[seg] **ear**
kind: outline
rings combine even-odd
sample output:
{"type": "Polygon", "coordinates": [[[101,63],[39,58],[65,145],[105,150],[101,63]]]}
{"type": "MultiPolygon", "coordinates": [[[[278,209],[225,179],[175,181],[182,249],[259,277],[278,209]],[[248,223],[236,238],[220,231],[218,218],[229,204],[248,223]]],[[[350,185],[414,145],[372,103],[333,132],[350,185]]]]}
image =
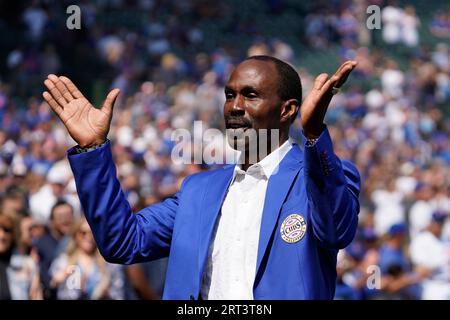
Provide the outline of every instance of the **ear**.
{"type": "Polygon", "coordinates": [[[286,101],[285,101],[281,107],[280,122],[289,124],[293,123],[298,113],[300,106],[300,102],[296,99],[290,99],[286,101]]]}

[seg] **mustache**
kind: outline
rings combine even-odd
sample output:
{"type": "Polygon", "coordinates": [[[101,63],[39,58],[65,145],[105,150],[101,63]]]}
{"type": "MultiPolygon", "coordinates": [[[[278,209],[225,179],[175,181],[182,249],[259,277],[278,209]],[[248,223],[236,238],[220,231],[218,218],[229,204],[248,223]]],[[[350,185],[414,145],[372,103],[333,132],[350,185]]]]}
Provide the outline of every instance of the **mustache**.
{"type": "Polygon", "coordinates": [[[240,116],[226,116],[225,119],[225,123],[226,129],[229,129],[241,127],[252,127],[253,125],[252,121],[244,117],[240,116]]]}

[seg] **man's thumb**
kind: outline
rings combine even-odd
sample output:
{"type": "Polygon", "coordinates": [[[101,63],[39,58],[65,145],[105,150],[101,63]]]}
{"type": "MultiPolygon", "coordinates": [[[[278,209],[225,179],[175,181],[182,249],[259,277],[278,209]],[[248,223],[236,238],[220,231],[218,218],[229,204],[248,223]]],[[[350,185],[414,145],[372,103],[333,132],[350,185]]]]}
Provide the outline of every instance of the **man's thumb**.
{"type": "Polygon", "coordinates": [[[120,92],[120,90],[116,88],[109,92],[104,102],[102,109],[105,113],[110,114],[112,114],[112,112],[116,98],[117,98],[120,92]]]}

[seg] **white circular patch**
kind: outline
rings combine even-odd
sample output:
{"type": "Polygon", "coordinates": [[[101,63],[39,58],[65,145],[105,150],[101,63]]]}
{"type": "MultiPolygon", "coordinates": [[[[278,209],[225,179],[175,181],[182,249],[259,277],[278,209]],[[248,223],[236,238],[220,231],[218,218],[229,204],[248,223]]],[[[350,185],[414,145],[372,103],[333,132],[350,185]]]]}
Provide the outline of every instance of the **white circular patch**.
{"type": "Polygon", "coordinates": [[[285,218],[281,226],[280,231],[281,236],[284,241],[288,243],[295,243],[301,240],[305,234],[307,227],[305,219],[301,215],[297,214],[291,214],[285,218]]]}

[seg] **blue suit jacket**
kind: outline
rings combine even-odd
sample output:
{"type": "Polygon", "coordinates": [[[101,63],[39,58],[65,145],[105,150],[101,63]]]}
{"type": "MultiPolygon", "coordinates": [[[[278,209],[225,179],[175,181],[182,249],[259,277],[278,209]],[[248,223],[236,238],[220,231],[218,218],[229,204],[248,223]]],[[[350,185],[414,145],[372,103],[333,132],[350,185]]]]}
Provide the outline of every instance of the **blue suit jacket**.
{"type": "MultiPolygon", "coordinates": [[[[348,245],[354,237],[358,221],[360,179],[357,170],[350,162],[340,161],[333,152],[331,140],[326,128],[315,145],[302,151],[296,144],[281,162],[277,173],[269,179],[262,217],[254,285],[254,299],[333,299],[336,279],[336,258],[338,250],[348,245]],[[280,227],[285,218],[293,212],[303,216],[306,222],[306,231],[300,242],[288,243],[281,238],[280,227]]],[[[130,264],[169,256],[163,299],[198,299],[204,268],[214,226],[233,175],[234,164],[217,170],[199,173],[185,178],[178,193],[162,202],[146,208],[135,214],[131,210],[117,179],[109,143],[89,153],[75,154],[69,149],[69,159],[75,178],[78,193],[87,218],[101,253],[108,262],[130,264]]]]}

